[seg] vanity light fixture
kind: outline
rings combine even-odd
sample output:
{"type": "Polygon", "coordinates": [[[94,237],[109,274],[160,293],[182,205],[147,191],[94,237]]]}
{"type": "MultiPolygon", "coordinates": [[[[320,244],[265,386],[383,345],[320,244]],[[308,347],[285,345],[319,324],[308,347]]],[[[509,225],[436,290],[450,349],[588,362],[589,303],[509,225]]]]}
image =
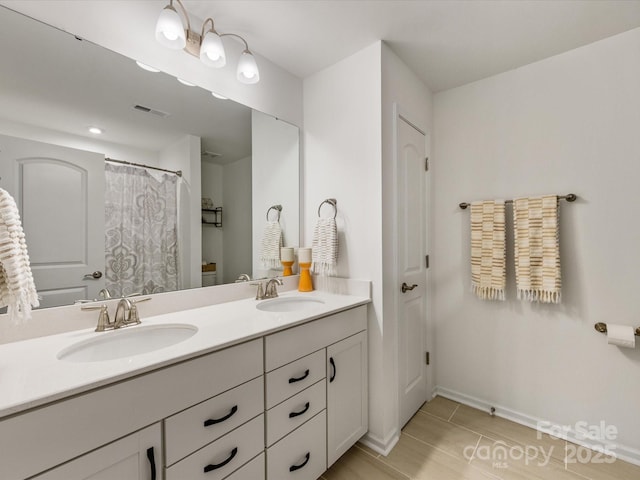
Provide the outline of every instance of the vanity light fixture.
{"type": "Polygon", "coordinates": [[[228,97],[223,96],[215,92],[211,92],[211,95],[215,97],[216,98],[223,100],[228,100],[228,97]]]}
{"type": "Polygon", "coordinates": [[[178,82],[186,86],[193,87],[196,85],[180,78],[177,78],[178,82]]]}
{"type": "Polygon", "coordinates": [[[88,127],[89,132],[96,135],[99,135],[103,133],[103,130],[99,128],[94,126],[89,126],[91,127],[88,127]]]}
{"type": "Polygon", "coordinates": [[[259,82],[260,77],[258,67],[254,57],[250,50],[246,41],[239,35],[232,33],[220,33],[216,31],[213,19],[209,17],[205,21],[199,34],[192,30],[188,14],[181,0],[175,0],[181,11],[187,24],[185,30],[182,19],[174,6],[174,0],[170,0],[169,4],[163,9],[158,19],[155,32],[156,40],[168,48],[179,50],[183,49],[188,53],[199,58],[205,65],[217,68],[226,66],[226,54],[221,37],[231,36],[240,40],[244,45],[244,49],[238,62],[236,74],[238,81],[247,84],[254,84],[259,82]]]}

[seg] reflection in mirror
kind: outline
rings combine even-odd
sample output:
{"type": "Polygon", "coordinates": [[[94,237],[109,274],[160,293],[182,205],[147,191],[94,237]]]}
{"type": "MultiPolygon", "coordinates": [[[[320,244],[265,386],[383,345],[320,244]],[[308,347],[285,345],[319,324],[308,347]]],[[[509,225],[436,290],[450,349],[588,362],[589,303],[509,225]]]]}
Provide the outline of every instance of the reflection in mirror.
{"type": "MultiPolygon", "coordinates": [[[[143,261],[118,239],[131,235],[134,227],[119,223],[105,235],[105,222],[112,222],[111,210],[105,211],[105,199],[113,205],[114,191],[112,180],[105,179],[105,164],[134,173],[144,172],[153,194],[139,192],[139,187],[121,186],[120,197],[130,196],[131,207],[139,212],[145,206],[162,212],[162,226],[175,209],[175,235],[177,246],[173,259],[164,253],[152,260],[138,283],[127,281],[121,290],[112,286],[114,295],[163,291],[232,282],[243,272],[259,276],[279,272],[265,272],[256,261],[266,210],[275,203],[284,205],[281,220],[286,245],[299,245],[299,129],[234,102],[218,99],[199,87],[190,87],[165,74],[145,72],[132,60],[0,6],[0,63],[3,69],[0,84],[0,186],[13,195],[20,209],[42,307],[68,304],[81,299],[95,299],[109,283],[114,266],[121,273],[143,261]],[[166,172],[105,163],[105,157],[183,173],[181,177],[166,172]],[[156,269],[175,270],[176,279],[170,281],[158,280],[162,275],[156,269]],[[98,127],[103,133],[90,133],[89,127],[98,127]],[[167,191],[165,183],[176,188],[174,193],[167,191]]],[[[151,221],[139,216],[138,225],[151,221]]],[[[157,224],[152,237],[160,238],[157,224]]],[[[165,242],[154,248],[168,248],[165,242]]]]}

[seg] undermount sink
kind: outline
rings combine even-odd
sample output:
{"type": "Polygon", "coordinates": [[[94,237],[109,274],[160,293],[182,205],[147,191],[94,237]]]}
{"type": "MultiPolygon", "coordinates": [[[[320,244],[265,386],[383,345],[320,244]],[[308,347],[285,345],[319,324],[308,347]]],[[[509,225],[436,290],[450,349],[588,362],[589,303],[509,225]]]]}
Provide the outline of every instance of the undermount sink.
{"type": "Polygon", "coordinates": [[[60,351],[56,357],[60,360],[80,363],[112,360],[130,357],[158,350],[184,341],[196,334],[199,329],[195,326],[187,324],[165,324],[159,325],[128,327],[120,330],[105,332],[94,338],[78,342],[60,351]]]}
{"type": "Polygon", "coordinates": [[[324,301],[316,298],[302,297],[285,297],[283,298],[278,298],[267,300],[257,304],[256,307],[259,310],[269,312],[294,312],[314,308],[324,304],[324,301]]]}

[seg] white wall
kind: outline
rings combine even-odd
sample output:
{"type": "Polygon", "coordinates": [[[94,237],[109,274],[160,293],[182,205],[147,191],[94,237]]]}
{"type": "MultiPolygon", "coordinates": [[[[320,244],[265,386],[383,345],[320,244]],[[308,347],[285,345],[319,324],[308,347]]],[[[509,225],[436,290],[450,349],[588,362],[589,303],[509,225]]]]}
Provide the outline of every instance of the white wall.
{"type": "Polygon", "coordinates": [[[201,151],[200,138],[192,135],[185,135],[184,137],[165,148],[160,153],[159,167],[167,169],[182,171],[182,178],[179,182],[179,195],[178,199],[179,219],[179,244],[179,266],[182,282],[178,287],[183,288],[189,288],[200,287],[202,282],[201,271],[202,254],[201,215],[201,151]]]}
{"type": "Polygon", "coordinates": [[[384,444],[390,428],[389,412],[385,400],[388,387],[385,383],[382,341],[384,333],[382,313],[382,277],[381,162],[381,42],[377,42],[353,55],[309,77],[304,80],[304,164],[303,171],[304,229],[303,243],[310,246],[318,207],[324,199],[333,198],[337,199],[339,240],[338,276],[372,280],[372,302],[369,308],[369,351],[370,425],[369,436],[376,444],[384,444]]]}
{"type": "MultiPolygon", "coordinates": [[[[302,83],[300,79],[287,72],[259,55],[260,44],[250,45],[260,69],[260,83],[252,85],[245,85],[238,82],[235,75],[235,61],[229,61],[227,66],[221,69],[214,69],[204,66],[199,60],[184,52],[167,49],[157,42],[154,35],[156,20],[168,1],[132,0],[123,1],[103,0],[80,1],[72,0],[2,0],[0,4],[110,49],[116,52],[155,67],[171,75],[182,78],[210,91],[214,91],[245,105],[300,125],[302,120],[302,83]]],[[[229,58],[238,58],[242,48],[240,42],[225,42],[229,58]]],[[[198,31],[204,22],[190,14],[192,24],[198,31]]]]}
{"type": "MultiPolygon", "coordinates": [[[[224,253],[223,231],[221,228],[202,224],[202,261],[210,263],[212,262],[216,263],[216,281],[222,284],[224,273],[224,253]]],[[[209,161],[201,161],[201,184],[202,188],[201,193],[202,197],[210,198],[213,202],[215,207],[219,207],[223,205],[223,187],[224,183],[223,174],[223,166],[209,161]]],[[[213,214],[203,214],[206,220],[213,221],[213,214]]]]}
{"type": "MultiPolygon", "coordinates": [[[[253,245],[253,265],[252,269],[254,278],[268,275],[260,263],[261,245],[267,211],[271,206],[280,204],[283,208],[280,217],[280,223],[283,233],[283,242],[285,246],[299,247],[300,237],[300,200],[299,167],[300,152],[299,143],[299,128],[254,110],[252,114],[252,150],[253,154],[252,179],[253,245]]],[[[272,210],[268,216],[272,219],[277,218],[276,211],[272,210]]]]}
{"type": "Polygon", "coordinates": [[[252,241],[252,157],[247,157],[224,166],[223,206],[224,204],[223,220],[224,256],[225,266],[223,279],[218,278],[218,282],[230,283],[235,281],[241,273],[251,274],[252,261],[251,257],[252,241]]]}
{"type": "Polygon", "coordinates": [[[637,406],[640,390],[640,348],[629,350],[607,345],[606,338],[592,327],[598,321],[640,326],[640,305],[637,301],[640,266],[640,227],[638,223],[638,182],[640,178],[640,28],[525,67],[436,95],[434,110],[434,238],[433,273],[436,290],[434,313],[437,331],[436,369],[438,386],[532,417],[570,425],[582,420],[594,425],[603,420],[619,429],[618,443],[640,450],[640,417],[637,406]],[[469,213],[456,206],[463,201],[570,192],[578,194],[577,203],[561,202],[561,255],[564,298],[560,306],[533,305],[515,300],[512,240],[509,244],[507,302],[478,301],[469,291],[469,213]]]}

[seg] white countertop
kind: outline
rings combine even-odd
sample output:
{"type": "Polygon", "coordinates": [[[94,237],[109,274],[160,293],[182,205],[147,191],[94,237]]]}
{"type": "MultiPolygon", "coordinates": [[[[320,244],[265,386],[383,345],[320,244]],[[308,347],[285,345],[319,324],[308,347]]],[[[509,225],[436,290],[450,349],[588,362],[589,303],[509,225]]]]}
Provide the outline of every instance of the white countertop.
{"type": "MultiPolygon", "coordinates": [[[[127,378],[252,339],[350,308],[370,302],[370,298],[350,295],[338,295],[317,291],[302,294],[295,291],[282,293],[279,298],[300,296],[318,298],[324,302],[305,310],[290,312],[267,312],[256,309],[258,302],[253,299],[240,300],[194,309],[142,318],[142,326],[161,324],[189,324],[197,327],[198,331],[194,336],[172,346],[122,359],[81,363],[60,360],[56,357],[60,351],[78,342],[102,335],[111,335],[113,331],[97,333],[92,329],[80,330],[0,345],[0,418],[20,412],[127,378]]],[[[130,326],[122,331],[141,327],[130,326]]]]}

